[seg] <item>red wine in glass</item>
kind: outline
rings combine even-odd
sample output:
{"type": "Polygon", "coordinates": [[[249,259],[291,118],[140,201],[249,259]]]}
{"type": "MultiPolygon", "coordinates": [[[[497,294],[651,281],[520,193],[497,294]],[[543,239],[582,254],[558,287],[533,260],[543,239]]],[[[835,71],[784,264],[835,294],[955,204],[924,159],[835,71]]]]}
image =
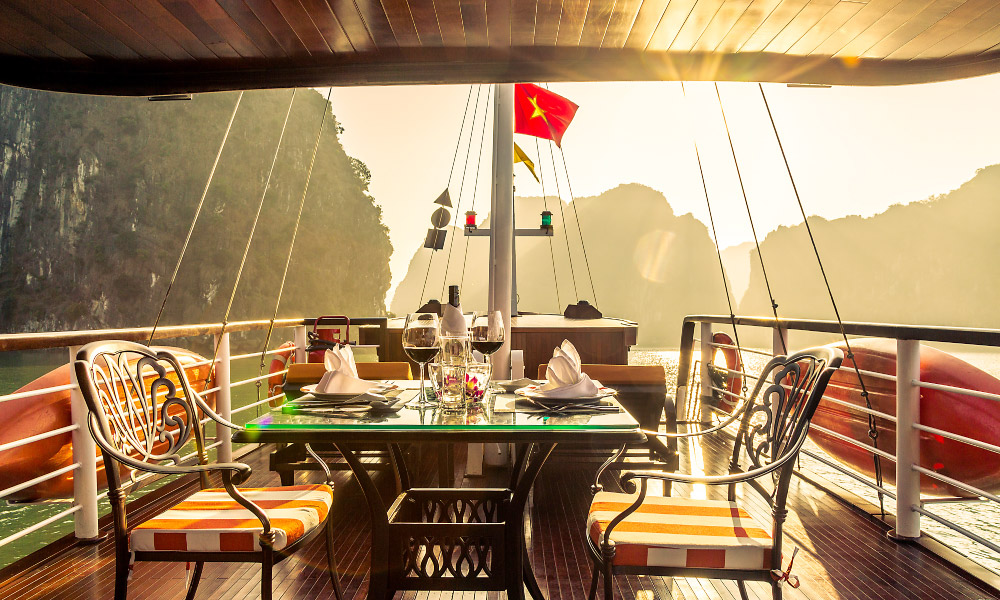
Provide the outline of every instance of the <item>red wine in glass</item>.
{"type": "Polygon", "coordinates": [[[440,346],[424,347],[414,347],[404,346],[404,351],[411,360],[418,363],[429,363],[440,351],[440,346]]]}

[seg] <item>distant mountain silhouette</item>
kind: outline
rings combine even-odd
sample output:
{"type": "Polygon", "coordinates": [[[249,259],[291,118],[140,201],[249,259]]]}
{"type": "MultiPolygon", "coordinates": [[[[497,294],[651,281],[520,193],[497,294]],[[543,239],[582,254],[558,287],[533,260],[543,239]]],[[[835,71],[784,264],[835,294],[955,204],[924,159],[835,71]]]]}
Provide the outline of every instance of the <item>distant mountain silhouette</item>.
{"type": "MultiPolygon", "coordinates": [[[[521,237],[517,239],[517,274],[520,311],[561,313],[566,305],[581,299],[596,303],[585,263],[589,262],[597,304],[604,315],[639,321],[639,345],[647,347],[669,347],[678,345],[682,318],[685,314],[726,312],[715,249],[705,226],[690,214],[676,216],[662,193],[638,184],[626,184],[593,197],[579,198],[560,209],[556,198],[546,200],[557,232],[553,238],[521,237]],[[582,249],[573,204],[579,212],[579,223],[586,246],[586,258],[582,249]],[[567,235],[573,258],[571,269],[567,256],[567,235]],[[553,263],[558,277],[558,300],[553,275],[553,263]]],[[[428,276],[427,267],[431,252],[421,248],[415,253],[391,303],[390,310],[399,315],[413,310],[427,299],[443,297],[446,284],[461,284],[463,309],[485,310],[487,304],[489,239],[485,237],[466,238],[459,230],[451,229],[444,250],[435,253],[428,276]],[[445,279],[445,264],[451,265],[445,279]],[[420,294],[426,277],[426,292],[420,294]]],[[[517,227],[536,227],[545,204],[541,198],[516,198],[517,227]]]]}
{"type": "Polygon", "coordinates": [[[721,253],[727,276],[731,284],[731,293],[735,302],[740,302],[748,287],[749,283],[751,252],[754,248],[754,244],[751,240],[743,243],[725,248],[721,253]]]}
{"type": "MultiPolygon", "coordinates": [[[[810,223],[842,317],[846,320],[995,328],[1000,326],[1000,264],[996,259],[1000,246],[996,223],[1000,220],[1000,164],[980,169],[972,179],[949,193],[905,205],[895,205],[880,214],[867,218],[852,216],[831,220],[811,216],[810,223]]],[[[762,240],[761,248],[773,292],[779,305],[779,316],[805,318],[831,319],[835,317],[804,227],[781,227],[762,240]]],[[[770,315],[770,305],[754,250],[750,264],[750,285],[738,310],[742,314],[770,315]]]]}

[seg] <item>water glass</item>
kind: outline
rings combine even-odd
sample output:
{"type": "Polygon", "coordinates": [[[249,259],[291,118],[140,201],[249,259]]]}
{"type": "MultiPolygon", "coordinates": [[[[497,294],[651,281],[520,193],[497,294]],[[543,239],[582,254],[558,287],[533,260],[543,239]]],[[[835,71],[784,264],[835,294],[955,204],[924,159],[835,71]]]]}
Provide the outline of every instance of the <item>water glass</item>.
{"type": "Polygon", "coordinates": [[[437,372],[434,378],[442,411],[447,413],[464,412],[466,400],[466,364],[447,364],[443,363],[434,365],[437,372]]]}
{"type": "Polygon", "coordinates": [[[492,365],[489,363],[470,362],[467,366],[466,371],[466,399],[468,404],[480,402],[485,399],[488,387],[490,382],[492,370],[492,365]]]}

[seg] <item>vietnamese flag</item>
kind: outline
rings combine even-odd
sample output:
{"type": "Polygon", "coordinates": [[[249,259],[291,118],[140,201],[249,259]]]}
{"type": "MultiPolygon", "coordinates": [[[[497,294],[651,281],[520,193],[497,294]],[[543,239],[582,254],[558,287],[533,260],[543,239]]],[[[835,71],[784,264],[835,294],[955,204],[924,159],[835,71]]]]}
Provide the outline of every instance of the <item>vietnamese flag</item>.
{"type": "Polygon", "coordinates": [[[524,83],[515,85],[514,102],[515,132],[552,140],[560,147],[562,138],[578,108],[576,104],[561,96],[533,84],[524,83]]]}

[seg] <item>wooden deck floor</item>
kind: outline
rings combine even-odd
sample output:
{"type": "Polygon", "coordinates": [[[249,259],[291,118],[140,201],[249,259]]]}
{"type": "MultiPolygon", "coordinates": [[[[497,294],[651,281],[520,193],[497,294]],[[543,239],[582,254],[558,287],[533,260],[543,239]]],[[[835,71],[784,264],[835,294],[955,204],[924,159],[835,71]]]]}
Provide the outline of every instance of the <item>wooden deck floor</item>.
{"type": "MultiPolygon", "coordinates": [[[[795,479],[789,502],[791,513],[786,529],[788,547],[800,547],[795,572],[803,582],[799,590],[786,589],[785,597],[794,600],[919,598],[975,600],[1000,597],[961,576],[940,559],[914,545],[900,545],[886,539],[884,527],[802,480],[795,479]]],[[[594,464],[551,460],[539,478],[532,501],[530,551],[540,585],[549,600],[585,600],[590,572],[583,537],[594,464]]],[[[113,544],[108,541],[96,545],[76,546],[0,584],[1,599],[102,600],[113,598],[113,544]]],[[[362,494],[347,472],[339,474],[334,513],[337,533],[337,555],[347,600],[364,600],[367,586],[368,517],[362,494]]],[[[740,598],[734,583],[727,581],[631,576],[617,578],[616,598],[623,600],[700,600],[740,598]]],[[[333,598],[326,571],[322,538],[276,568],[273,582],[275,599],[333,598]]],[[[259,597],[259,565],[211,564],[206,567],[197,598],[205,600],[245,600],[259,597]]],[[[183,564],[138,563],[129,590],[129,600],[184,598],[184,568],[183,564]]],[[[703,468],[707,472],[721,472],[725,463],[723,441],[697,446],[681,445],[682,469],[703,468]]],[[[499,600],[501,593],[407,593],[401,596],[407,600],[499,600]]],[[[277,485],[277,478],[266,470],[266,455],[257,452],[247,457],[256,470],[248,485],[277,485]]],[[[418,472],[418,484],[427,484],[434,478],[430,460],[418,472]]],[[[769,586],[752,583],[748,586],[753,597],[771,598],[769,586]]],[[[171,499],[137,512],[139,519],[163,508],[171,499]]],[[[464,478],[464,485],[484,486],[483,479],[464,478]]],[[[681,488],[674,492],[684,495],[705,491],[681,488]]],[[[762,503],[750,502],[751,512],[764,510],[762,503]]],[[[299,474],[303,480],[317,480],[317,474],[299,474]]],[[[383,478],[387,493],[391,489],[388,476],[383,478]]],[[[465,466],[458,464],[459,478],[465,466]]]]}

